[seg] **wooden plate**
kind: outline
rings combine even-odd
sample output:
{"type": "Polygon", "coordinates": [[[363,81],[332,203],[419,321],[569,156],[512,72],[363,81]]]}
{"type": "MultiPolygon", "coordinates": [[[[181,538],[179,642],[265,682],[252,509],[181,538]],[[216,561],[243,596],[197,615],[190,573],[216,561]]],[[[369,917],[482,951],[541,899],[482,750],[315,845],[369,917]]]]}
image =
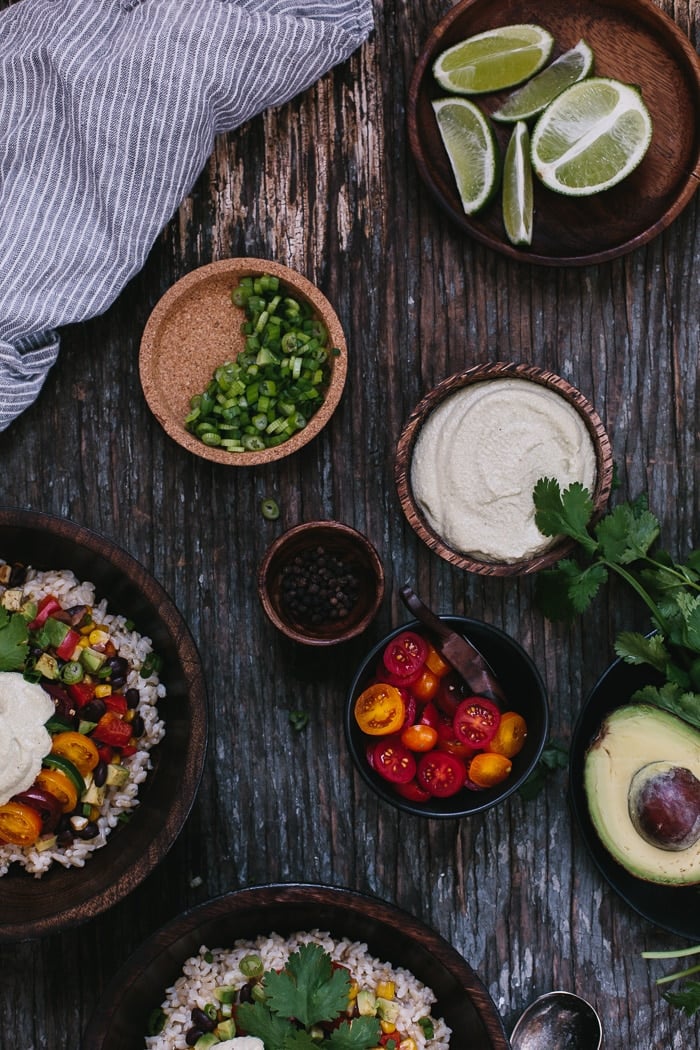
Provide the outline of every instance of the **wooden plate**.
{"type": "MultiPolygon", "coordinates": [[[[584,265],[612,259],[645,244],[667,227],[691,200],[700,179],[700,59],[684,34],[651,0],[570,0],[566,5],[557,0],[505,0],[497,5],[488,0],[461,0],[434,29],[420,55],[411,80],[408,103],[409,142],[420,173],[426,185],[457,226],[486,245],[513,258],[547,265],[584,265]],[[502,223],[500,195],[478,217],[464,215],[430,102],[446,94],[433,78],[432,63],[444,49],[474,34],[513,23],[537,23],[551,32],[556,42],[552,58],[574,46],[583,37],[595,55],[594,73],[638,85],[654,121],[651,146],[640,166],[618,186],[588,198],[568,198],[548,190],[536,180],[533,242],[531,248],[513,247],[507,239],[502,223]]],[[[492,112],[509,92],[474,97],[487,112],[492,112]]],[[[493,124],[503,151],[512,128],[493,124]]]]}
{"type": "Polygon", "coordinates": [[[452,1046],[472,1050],[510,1050],[499,1012],[478,975],[449,943],[413,916],[382,900],[346,889],[299,884],[281,884],[240,890],[207,902],[182,915],[152,935],[124,965],[108,987],[84,1035],[82,1046],[91,1050],[115,1050],[143,1046],[149,1014],[162,1003],[165,991],[180,976],[183,963],[204,944],[211,948],[232,946],[236,939],[251,939],[274,931],[283,936],[315,929],[329,931],[332,937],[363,941],[371,955],[407,969],[436,993],[435,1014],[444,1017],[452,1032],[452,1046]]]}
{"type": "Polygon", "coordinates": [[[343,391],[347,370],[347,347],[342,327],[330,303],[314,285],[299,273],[275,262],[254,258],[234,258],[214,262],[189,273],[169,289],[156,305],[146,325],[141,342],[139,364],[142,387],[150,408],[169,436],[184,448],[201,458],[231,466],[256,466],[286,457],[311,441],[327,423],[338,404],[343,391]],[[243,312],[231,304],[230,293],[241,277],[262,274],[277,276],[295,297],[309,304],[328,329],[330,344],[340,352],[332,358],[331,380],[323,403],[304,428],[276,447],[254,452],[232,453],[224,449],[207,446],[185,428],[184,420],[190,409],[190,398],[203,391],[211,380],[216,367],[234,358],[245,347],[240,327],[244,317],[243,312]]]}

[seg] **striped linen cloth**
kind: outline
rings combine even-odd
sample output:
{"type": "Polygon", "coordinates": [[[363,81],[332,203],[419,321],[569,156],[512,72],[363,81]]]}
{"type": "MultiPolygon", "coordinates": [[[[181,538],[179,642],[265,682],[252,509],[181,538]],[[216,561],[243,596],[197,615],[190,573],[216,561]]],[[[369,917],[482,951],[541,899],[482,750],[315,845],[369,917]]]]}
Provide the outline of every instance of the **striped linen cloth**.
{"type": "Polygon", "coordinates": [[[190,190],[213,149],[213,137],[302,92],[332,66],[346,59],[372,30],[371,0],[21,0],[0,13],[0,431],[35,400],[59,350],[58,327],[94,316],[105,310],[142,266],[157,235],[190,190]]]}

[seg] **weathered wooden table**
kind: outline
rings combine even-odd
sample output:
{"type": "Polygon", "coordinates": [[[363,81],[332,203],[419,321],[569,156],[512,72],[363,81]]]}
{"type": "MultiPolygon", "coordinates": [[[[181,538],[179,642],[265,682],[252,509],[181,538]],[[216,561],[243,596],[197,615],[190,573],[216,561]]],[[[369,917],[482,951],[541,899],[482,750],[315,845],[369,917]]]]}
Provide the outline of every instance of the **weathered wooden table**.
{"type": "MultiPolygon", "coordinates": [[[[201,791],[185,830],[158,871],[122,903],[93,922],[44,940],[0,948],[0,1047],[74,1048],[107,982],[142,939],[181,910],[230,889],[272,881],[308,881],[353,887],[401,905],[444,935],[481,974],[509,1029],[531,999],[552,988],[573,989],[595,1002],[603,1019],[606,1047],[635,1050],[687,1050],[699,1044],[700,1020],[687,1018],[662,1000],[641,950],[683,945],[636,915],[602,881],[574,827],[566,802],[566,771],[556,772],[536,800],[513,798],[501,808],[468,821],[422,821],[380,803],[352,771],[339,719],[353,667],[367,645],[407,617],[397,594],[408,581],[439,611],[469,614],[493,622],[516,636],[540,666],[550,691],[553,740],[566,745],[584,697],[610,659],[616,629],[646,627],[645,611],[613,585],[589,614],[569,629],[545,622],[533,603],[533,579],[484,579],[455,570],[420,543],[401,513],[393,482],[395,442],[412,407],[431,385],[453,372],[490,358],[530,362],[564,375],[593,401],[610,431],[623,496],[646,492],[663,525],[663,541],[679,557],[699,543],[700,485],[695,446],[699,435],[700,250],[697,198],[657,240],[625,257],[596,267],[554,268],[515,263],[455,231],[420,184],[407,145],[405,110],[408,83],[418,49],[449,4],[430,0],[423,4],[377,4],[375,32],[365,46],[303,96],[218,140],[210,164],[154,246],[146,266],[103,317],[64,331],[61,355],[35,405],[0,437],[0,503],[65,515],[118,541],[162,581],[192,628],[207,670],[211,709],[211,744],[201,791]],[[270,258],[296,268],[315,281],[336,307],[349,344],[349,380],[333,423],[302,453],[262,469],[225,468],[191,457],[167,437],[147,408],[138,379],[139,338],[155,301],[183,274],[212,260],[237,254],[270,258]],[[384,559],[388,587],[382,612],[364,640],[326,657],[287,646],[263,616],[253,581],[266,547],[283,529],[301,521],[328,517],[343,520],[368,534],[384,559]],[[290,707],[310,712],[308,727],[296,734],[287,721],[290,707]],[[259,512],[264,496],[278,500],[282,517],[270,523],[259,512]]],[[[661,4],[694,40],[699,10],[691,0],[661,4]]]]}

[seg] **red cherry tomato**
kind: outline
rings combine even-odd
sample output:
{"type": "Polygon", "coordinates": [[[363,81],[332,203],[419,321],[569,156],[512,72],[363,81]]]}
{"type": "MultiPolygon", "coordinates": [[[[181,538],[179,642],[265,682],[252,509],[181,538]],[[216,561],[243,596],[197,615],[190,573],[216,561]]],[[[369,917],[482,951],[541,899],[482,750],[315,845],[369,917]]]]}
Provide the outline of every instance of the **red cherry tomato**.
{"type": "Polygon", "coordinates": [[[402,684],[407,685],[417,680],[423,668],[428,651],[427,643],[415,632],[407,631],[401,633],[386,646],[383,653],[383,662],[389,673],[403,680],[402,684]]]}
{"type": "Polygon", "coordinates": [[[438,708],[451,718],[453,718],[461,701],[469,694],[469,689],[465,682],[456,672],[452,671],[443,677],[440,681],[439,688],[435,697],[435,702],[438,708]]]}
{"type": "Polygon", "coordinates": [[[419,722],[437,729],[440,721],[440,714],[437,708],[432,702],[428,702],[423,708],[420,714],[419,722]]]}
{"type": "Polygon", "coordinates": [[[474,749],[481,749],[486,747],[495,735],[499,726],[501,715],[496,704],[482,697],[473,696],[465,699],[460,703],[453,720],[453,724],[455,736],[464,743],[474,749]]]}
{"type": "Polygon", "coordinates": [[[437,751],[433,751],[421,756],[418,764],[416,776],[418,783],[434,797],[445,798],[456,794],[464,785],[466,777],[466,768],[464,763],[456,756],[437,751]]]}
{"type": "Polygon", "coordinates": [[[421,702],[426,702],[433,699],[439,690],[440,684],[440,679],[431,671],[425,666],[416,681],[410,686],[412,694],[421,702]]]}
{"type": "Polygon", "coordinates": [[[445,718],[441,718],[437,726],[438,736],[436,747],[438,751],[453,755],[466,761],[470,760],[476,749],[472,746],[468,745],[457,737],[455,733],[452,720],[445,718]]]}
{"type": "Polygon", "coordinates": [[[416,762],[414,756],[401,742],[397,736],[392,736],[375,743],[371,764],[376,772],[385,779],[395,784],[406,783],[414,778],[416,771],[416,762]]]}
{"type": "Polygon", "coordinates": [[[405,703],[405,717],[402,725],[402,729],[409,725],[415,724],[417,712],[417,701],[415,696],[408,689],[398,688],[405,703]]]}
{"type": "Polygon", "coordinates": [[[427,802],[432,797],[428,791],[421,787],[415,778],[404,784],[394,784],[394,790],[402,797],[410,801],[421,803],[427,802]]]}

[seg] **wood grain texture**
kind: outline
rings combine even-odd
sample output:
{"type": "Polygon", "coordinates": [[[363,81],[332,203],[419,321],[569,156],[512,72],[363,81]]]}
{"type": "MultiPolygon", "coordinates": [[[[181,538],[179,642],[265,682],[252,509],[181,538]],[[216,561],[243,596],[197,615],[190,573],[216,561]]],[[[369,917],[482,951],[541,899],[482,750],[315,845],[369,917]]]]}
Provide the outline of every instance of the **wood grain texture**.
{"type": "MultiPolygon", "coordinates": [[[[184,909],[232,888],[273,881],[312,881],[355,888],[399,904],[443,935],[481,975],[508,1029],[527,1002],[553,987],[574,990],[594,1001],[602,1015],[606,1047],[634,1050],[686,1050],[699,1044],[700,1024],[669,1008],[652,982],[662,969],[640,959],[641,950],[681,945],[631,912],[603,883],[574,827],[566,802],[566,774],[557,772],[537,800],[510,799],[501,809],[465,821],[422,821],[385,806],[354,774],[342,737],[341,706],[357,662],[374,640],[408,618],[397,592],[407,582],[436,610],[486,619],[512,634],[535,659],[549,688],[553,739],[567,745],[582,700],[610,659],[615,631],[647,627],[646,612],[613,582],[582,621],[569,628],[544,621],[533,603],[533,579],[488,579],[463,573],[428,551],[401,513],[393,478],[396,442],[412,409],[436,381],[485,360],[519,360],[560,374],[589,398],[610,432],[622,496],[646,492],[662,523],[662,542],[681,557],[700,542],[698,347],[700,343],[700,243],[697,196],[663,234],[624,257],[596,266],[550,268],[514,261],[464,234],[436,204],[419,177],[407,141],[406,102],[415,59],[448,2],[377,1],[375,33],[355,55],[302,96],[218,139],[206,170],[156,242],[145,267],[103,316],[63,331],[61,354],[36,404],[0,437],[0,503],[63,514],[119,542],[161,582],[189,624],[206,666],[211,718],[210,750],[200,794],[184,833],[159,869],[133,894],[87,925],[41,942],[0,946],[1,1049],[75,1047],[112,974],[146,936],[184,909]],[[348,341],[348,379],[339,409],[319,437],[288,460],[236,472],[191,456],[170,440],[146,407],[139,381],[137,348],[156,300],[182,275],[215,259],[242,255],[267,257],[298,270],[318,285],[338,313],[348,341]],[[332,517],[367,533],[385,562],[386,594],[381,613],[365,638],[327,656],[296,649],[271,627],[259,603],[254,581],[266,548],[287,526],[332,517]],[[310,712],[308,729],[297,735],[287,720],[291,708],[310,712]],[[264,496],[278,500],[282,517],[268,523],[258,509],[264,496]]],[[[698,46],[698,0],[664,0],[660,5],[698,46]]]]}

